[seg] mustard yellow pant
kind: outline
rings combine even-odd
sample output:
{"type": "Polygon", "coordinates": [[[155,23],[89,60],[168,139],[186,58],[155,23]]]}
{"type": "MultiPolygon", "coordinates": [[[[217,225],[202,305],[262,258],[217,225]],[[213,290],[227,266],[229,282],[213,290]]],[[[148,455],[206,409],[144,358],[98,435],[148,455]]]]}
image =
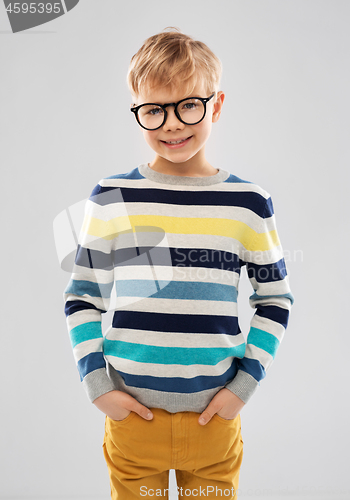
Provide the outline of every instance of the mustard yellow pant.
{"type": "Polygon", "coordinates": [[[240,468],[243,456],[243,443],[241,435],[241,427],[240,414],[234,420],[226,420],[216,414],[204,427],[198,423],[199,413],[191,412],[170,413],[162,409],[151,408],[154,418],[149,422],[132,411],[124,420],[116,421],[106,417],[103,450],[109,472],[112,500],[159,499],[168,499],[168,481],[170,469],[175,469],[179,499],[200,499],[204,498],[232,500],[237,500],[237,494],[240,468]]]}

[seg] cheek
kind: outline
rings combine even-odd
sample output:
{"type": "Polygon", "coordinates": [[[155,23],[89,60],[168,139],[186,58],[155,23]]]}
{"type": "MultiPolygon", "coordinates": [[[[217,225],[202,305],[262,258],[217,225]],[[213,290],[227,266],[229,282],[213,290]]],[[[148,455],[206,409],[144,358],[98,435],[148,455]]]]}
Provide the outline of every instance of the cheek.
{"type": "Polygon", "coordinates": [[[201,123],[197,125],[201,127],[198,129],[198,133],[201,139],[202,140],[206,140],[210,134],[211,130],[211,122],[206,120],[201,123]]]}
{"type": "Polygon", "coordinates": [[[143,129],[143,134],[145,141],[149,144],[153,144],[155,140],[155,135],[150,132],[143,129]]]}

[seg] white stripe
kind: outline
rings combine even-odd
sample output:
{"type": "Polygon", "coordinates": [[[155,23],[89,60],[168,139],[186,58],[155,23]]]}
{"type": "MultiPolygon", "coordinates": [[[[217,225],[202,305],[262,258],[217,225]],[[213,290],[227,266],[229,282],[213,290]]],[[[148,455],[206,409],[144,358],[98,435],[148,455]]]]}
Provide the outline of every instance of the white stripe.
{"type": "Polygon", "coordinates": [[[245,262],[254,264],[259,265],[266,265],[278,262],[284,257],[283,249],[280,244],[271,249],[263,251],[259,250],[258,251],[246,250],[244,249],[244,257],[245,262]]]}
{"type": "MultiPolygon", "coordinates": [[[[156,247],[198,249],[198,252],[204,253],[208,248],[211,251],[219,250],[217,251],[232,253],[236,255],[243,255],[243,252],[246,251],[245,247],[237,240],[232,237],[204,234],[182,234],[166,233],[158,243],[156,247]]],[[[129,248],[132,240],[127,233],[123,233],[118,236],[117,242],[115,245],[118,249],[129,248]]],[[[94,242],[92,243],[96,246],[94,242]]]]}
{"type": "Polygon", "coordinates": [[[87,294],[81,295],[77,295],[69,293],[68,294],[64,294],[64,300],[67,301],[73,301],[80,300],[84,301],[84,300],[88,303],[92,304],[99,309],[108,310],[111,299],[109,298],[105,299],[98,297],[91,297],[91,296],[87,294]]]}
{"type": "Polygon", "coordinates": [[[273,295],[285,294],[290,292],[289,287],[288,280],[286,276],[283,280],[273,281],[274,282],[259,283],[253,278],[250,280],[254,289],[257,290],[258,295],[262,296],[273,295]]]}
{"type": "Polygon", "coordinates": [[[70,315],[66,318],[69,331],[76,327],[81,325],[85,323],[94,322],[98,321],[101,322],[101,312],[97,310],[93,309],[88,309],[84,310],[80,310],[70,315]]]}
{"type": "MultiPolygon", "coordinates": [[[[153,267],[157,280],[165,281],[192,282],[211,283],[227,285],[237,287],[239,279],[238,273],[231,271],[227,271],[220,269],[207,268],[203,267],[180,267],[159,266],[155,265],[153,267]]],[[[135,266],[131,264],[130,266],[126,265],[117,267],[115,271],[115,280],[153,279],[153,274],[146,275],[151,272],[148,267],[139,265],[135,266]]]]}
{"type": "Polygon", "coordinates": [[[267,332],[275,337],[281,342],[284,336],[285,328],[279,323],[271,320],[271,319],[263,317],[256,315],[254,315],[251,321],[251,327],[257,328],[267,332]]]}
{"type": "Polygon", "coordinates": [[[111,251],[115,245],[115,240],[109,240],[99,237],[91,235],[84,233],[82,237],[82,232],[79,237],[79,243],[82,247],[87,248],[93,250],[97,250],[109,255],[111,251]]]}
{"type": "Polygon", "coordinates": [[[291,303],[289,299],[285,297],[277,296],[276,297],[272,296],[273,297],[261,298],[253,300],[249,299],[249,304],[250,302],[251,307],[255,308],[258,305],[274,305],[278,307],[281,307],[290,311],[291,303]]]}
{"type": "Polygon", "coordinates": [[[273,231],[271,230],[276,230],[276,225],[275,214],[271,215],[273,216],[263,219],[260,218],[261,222],[262,220],[263,228],[263,233],[273,231]]]}
{"type": "Polygon", "coordinates": [[[93,283],[100,284],[109,284],[114,281],[114,270],[109,271],[109,270],[89,268],[75,264],[74,269],[70,277],[74,280],[78,280],[89,281],[93,283]]]}
{"type": "Polygon", "coordinates": [[[171,347],[200,348],[228,348],[240,345],[245,342],[244,336],[241,334],[236,335],[216,334],[185,333],[160,331],[156,332],[149,330],[140,330],[116,328],[111,328],[106,333],[107,340],[116,340],[139,345],[171,347]]]}
{"type": "Polygon", "coordinates": [[[108,355],[107,354],[106,358],[115,369],[134,375],[146,375],[158,377],[172,377],[191,378],[203,375],[210,376],[219,376],[226,372],[230,367],[232,363],[232,356],[220,362],[216,365],[202,365],[198,364],[190,365],[168,364],[163,364],[143,363],[108,355]]]}
{"type": "Polygon", "coordinates": [[[76,363],[81,359],[89,354],[97,352],[102,352],[102,348],[103,338],[99,339],[94,339],[83,342],[75,346],[73,350],[73,353],[76,363]]]}
{"type": "Polygon", "coordinates": [[[271,365],[273,361],[273,357],[268,353],[262,349],[251,344],[247,344],[245,355],[246,358],[252,359],[256,359],[261,363],[265,370],[267,370],[270,365],[271,365]]]}
{"type": "Polygon", "coordinates": [[[95,197],[95,201],[88,199],[85,206],[85,221],[88,217],[92,217],[95,219],[99,219],[104,222],[110,221],[118,217],[128,217],[128,212],[127,208],[130,203],[125,203],[120,188],[112,191],[112,195],[110,191],[100,194],[95,197]],[[102,204],[95,202],[98,200],[99,202],[104,201],[106,202],[110,200],[114,202],[102,205],[102,204]],[[102,198],[105,197],[105,200],[102,198]]]}
{"type": "Polygon", "coordinates": [[[134,297],[117,297],[116,303],[113,303],[113,309],[118,310],[153,312],[173,314],[196,314],[213,315],[238,316],[237,302],[232,302],[197,300],[164,299],[148,297],[144,298],[134,297]]]}

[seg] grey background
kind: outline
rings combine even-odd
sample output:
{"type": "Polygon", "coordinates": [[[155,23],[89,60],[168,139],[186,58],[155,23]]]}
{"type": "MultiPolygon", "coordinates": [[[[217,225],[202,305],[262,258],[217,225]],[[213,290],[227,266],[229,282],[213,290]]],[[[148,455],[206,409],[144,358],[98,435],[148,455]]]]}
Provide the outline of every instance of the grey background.
{"type": "MultiPolygon", "coordinates": [[[[53,219],[65,208],[85,198],[102,177],[127,172],[154,157],[128,108],[131,100],[125,81],[129,61],[147,37],[171,25],[206,43],[222,61],[224,69],[221,88],[226,95],[222,114],[206,146],[207,158],[213,164],[263,186],[273,196],[277,223],[296,300],[286,335],[274,363],[258,391],[241,413],[245,453],[240,482],[241,498],[348,498],[349,431],[349,391],[348,386],[349,344],[347,318],[349,228],[348,224],[349,154],[349,34],[350,2],[337,0],[306,0],[182,1],[136,1],[123,3],[112,0],[85,0],[65,16],[27,32],[11,34],[5,10],[0,5],[0,91],[2,279],[1,294],[1,467],[0,498],[109,499],[109,481],[102,451],[104,416],[89,402],[81,386],[70,345],[63,310],[63,292],[70,275],[59,268],[53,237],[53,219]]],[[[242,279],[239,298],[242,331],[247,332],[253,311],[246,302],[252,290],[248,281],[242,279]]]]}

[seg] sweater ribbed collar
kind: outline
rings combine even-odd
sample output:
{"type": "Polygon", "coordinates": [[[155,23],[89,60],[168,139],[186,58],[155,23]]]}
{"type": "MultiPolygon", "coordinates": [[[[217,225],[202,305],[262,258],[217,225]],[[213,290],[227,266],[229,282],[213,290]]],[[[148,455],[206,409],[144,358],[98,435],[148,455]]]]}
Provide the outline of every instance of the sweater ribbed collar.
{"type": "Polygon", "coordinates": [[[146,178],[153,181],[165,184],[184,185],[192,185],[205,186],[219,183],[225,181],[229,176],[231,174],[227,171],[219,168],[217,173],[215,175],[203,177],[179,176],[171,175],[158,172],[150,168],[149,163],[138,165],[138,169],[141,175],[146,178]]]}

